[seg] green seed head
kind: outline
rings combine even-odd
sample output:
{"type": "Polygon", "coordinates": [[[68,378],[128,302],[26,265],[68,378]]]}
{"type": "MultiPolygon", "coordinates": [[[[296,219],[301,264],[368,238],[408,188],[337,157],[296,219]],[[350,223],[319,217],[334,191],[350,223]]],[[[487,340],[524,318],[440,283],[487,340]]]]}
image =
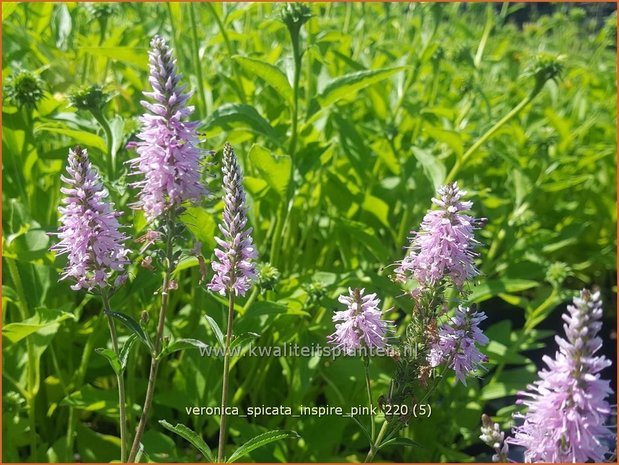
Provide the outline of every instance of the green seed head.
{"type": "Polygon", "coordinates": [[[539,53],[529,66],[525,73],[526,74],[534,77],[536,82],[536,90],[540,90],[546,82],[550,80],[557,81],[561,79],[564,68],[565,55],[554,55],[546,53],[539,53]]]}
{"type": "Polygon", "coordinates": [[[5,92],[9,100],[16,104],[19,107],[35,108],[43,96],[43,83],[38,76],[33,73],[26,71],[22,71],[17,74],[10,77],[7,84],[5,92]]]}
{"type": "Polygon", "coordinates": [[[100,85],[91,85],[89,86],[82,86],[72,91],[69,97],[71,104],[79,110],[101,111],[105,104],[109,101],[110,97],[103,89],[100,85]]]}
{"type": "Polygon", "coordinates": [[[266,290],[273,290],[278,282],[280,278],[280,272],[274,267],[269,263],[262,263],[257,266],[258,281],[258,285],[261,289],[266,290]]]}
{"type": "Polygon", "coordinates": [[[306,4],[300,3],[286,3],[281,10],[281,18],[291,32],[291,33],[296,32],[297,34],[302,25],[306,23],[312,16],[310,8],[306,4]]]}

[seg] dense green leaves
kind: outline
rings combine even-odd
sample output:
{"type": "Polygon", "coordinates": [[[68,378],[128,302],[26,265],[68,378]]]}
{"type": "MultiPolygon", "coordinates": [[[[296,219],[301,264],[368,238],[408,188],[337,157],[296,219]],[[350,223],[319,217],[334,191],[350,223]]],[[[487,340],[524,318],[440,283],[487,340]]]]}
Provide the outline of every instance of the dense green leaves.
{"type": "MultiPolygon", "coordinates": [[[[333,312],[343,308],[336,298],[353,286],[377,293],[399,331],[413,319],[413,302],[390,277],[412,231],[417,231],[436,191],[451,174],[473,203],[472,215],[487,220],[477,232],[480,278],[465,290],[469,301],[489,316],[481,325],[491,341],[484,349],[487,370],[463,388],[450,374],[431,397],[432,417],[412,420],[402,436],[390,438],[376,460],[398,462],[489,461],[489,453],[477,455],[480,412],[495,412],[504,431],[510,428],[514,394],[535,377],[543,355],[553,355],[562,311],[577,289],[599,285],[604,300],[604,329],[616,326],[616,17],[611,4],[576,6],[571,4],[523,5],[395,3],[308,3],[311,16],[302,26],[295,47],[281,18],[283,5],[264,3],[33,3],[3,3],[3,86],[22,68],[41,78],[43,97],[34,109],[20,108],[6,89],[2,110],[3,196],[3,425],[3,462],[72,461],[77,453],[83,462],[118,460],[120,449],[115,371],[124,372],[132,430],[142,404],[161,301],[164,264],[159,245],[139,241],[151,226],[133,205],[138,191],[130,167],[145,91],[149,92],[147,51],[152,34],[161,34],[172,46],[198,120],[202,149],[218,152],[205,163],[204,180],[211,193],[201,201],[184,206],[180,221],[158,376],[142,461],[197,461],[195,447],[207,461],[218,438],[219,415],[188,415],[187,407],[215,407],[221,398],[226,298],[207,290],[223,206],[220,154],[224,140],[233,145],[243,168],[248,220],[261,265],[258,285],[235,299],[229,403],[235,406],[355,406],[367,403],[360,360],[313,353],[306,357],[253,356],[252,347],[323,346],[334,329],[333,312]],[[67,150],[78,144],[85,146],[108,191],[132,250],[128,282],[111,295],[121,351],[114,355],[99,295],[72,291],[68,280],[57,281],[67,260],[49,251],[56,238],[67,150]],[[537,96],[457,166],[456,162],[531,91],[535,82],[526,71],[540,49],[565,57],[563,79],[546,83],[537,96]],[[102,85],[111,98],[100,110],[104,120],[71,105],[68,96],[76,87],[102,85]]],[[[369,417],[357,418],[269,415],[246,418],[232,415],[226,453],[231,460],[315,462],[363,461],[368,451],[369,417]]],[[[378,357],[371,364],[373,399],[387,398],[395,362],[378,357]]]]}

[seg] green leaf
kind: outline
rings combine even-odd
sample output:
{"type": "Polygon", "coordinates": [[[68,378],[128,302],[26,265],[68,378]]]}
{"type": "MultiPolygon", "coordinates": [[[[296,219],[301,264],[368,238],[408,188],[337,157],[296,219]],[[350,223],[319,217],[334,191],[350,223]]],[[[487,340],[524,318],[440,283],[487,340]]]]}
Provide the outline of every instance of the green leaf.
{"type": "Polygon", "coordinates": [[[46,125],[37,125],[34,132],[44,131],[63,135],[71,138],[74,142],[90,147],[95,148],[103,152],[107,152],[107,145],[104,139],[97,135],[88,132],[60,127],[54,127],[46,125]]]}
{"type": "Polygon", "coordinates": [[[123,346],[120,352],[119,357],[121,368],[124,371],[126,368],[129,354],[135,342],[139,337],[135,334],[131,334],[123,346]]]}
{"type": "Polygon", "coordinates": [[[364,210],[373,215],[385,226],[388,228],[392,227],[389,222],[389,204],[382,199],[378,197],[374,196],[370,194],[366,194],[362,207],[364,210]]]}
{"type": "Polygon", "coordinates": [[[147,49],[139,47],[116,46],[118,47],[82,47],[81,50],[92,55],[120,61],[124,63],[133,65],[141,69],[147,70],[148,66],[147,49]]]}
{"type": "Polygon", "coordinates": [[[299,438],[299,435],[293,431],[273,430],[275,431],[270,431],[257,436],[251,439],[237,449],[229,458],[226,462],[228,463],[232,463],[256,449],[268,444],[282,439],[291,438],[299,438]]]}
{"type": "Polygon", "coordinates": [[[270,151],[254,143],[249,153],[249,158],[253,166],[258,170],[262,177],[277,194],[281,198],[286,198],[288,185],[290,180],[290,176],[292,167],[292,161],[289,155],[275,155],[270,151]]]}
{"type": "Polygon", "coordinates": [[[181,424],[174,426],[165,420],[160,420],[159,423],[168,430],[177,434],[197,448],[199,451],[209,463],[214,463],[215,459],[209,447],[199,434],[195,432],[186,426],[181,424]]]}
{"type": "Polygon", "coordinates": [[[453,152],[459,156],[463,154],[463,141],[461,136],[457,132],[445,129],[432,126],[426,126],[425,131],[430,137],[436,141],[442,142],[448,145],[453,151],[453,152]]]}
{"type": "Polygon", "coordinates": [[[118,357],[112,349],[106,348],[95,348],[95,352],[107,358],[114,371],[116,375],[120,375],[122,371],[121,363],[118,357]]]}
{"type": "Polygon", "coordinates": [[[132,317],[126,314],[118,312],[110,311],[109,315],[117,319],[139,338],[141,342],[145,344],[151,352],[155,349],[154,348],[148,336],[143,330],[137,321],[132,317]]]}
{"type": "Polygon", "coordinates": [[[391,68],[385,68],[373,70],[368,70],[351,73],[337,78],[329,83],[318,97],[318,101],[323,108],[327,107],[332,104],[345,97],[351,97],[359,91],[365,88],[389,77],[396,73],[404,70],[404,67],[395,67],[391,68]]]}
{"type": "Polygon", "coordinates": [[[157,358],[160,359],[166,356],[175,352],[187,349],[199,348],[207,348],[208,345],[196,339],[187,338],[185,339],[181,339],[175,340],[163,349],[161,353],[157,358]]]}
{"type": "Polygon", "coordinates": [[[446,169],[443,163],[439,160],[437,156],[433,155],[428,151],[417,147],[413,147],[413,154],[421,166],[427,178],[431,181],[435,191],[442,186],[446,176],[446,169]]]}
{"type": "Polygon", "coordinates": [[[284,98],[291,108],[294,104],[294,97],[293,90],[285,74],[277,67],[269,63],[253,58],[237,56],[231,57],[235,61],[251,75],[255,75],[262,79],[276,91],[280,96],[284,98]]]}
{"type": "Polygon", "coordinates": [[[362,431],[365,435],[368,440],[371,446],[374,442],[367,428],[353,415],[349,417],[360,427],[362,431]]]}
{"type": "Polygon", "coordinates": [[[378,450],[382,449],[382,448],[395,445],[413,447],[423,447],[419,443],[411,439],[402,437],[397,437],[389,440],[381,444],[378,448],[378,450]]]}
{"type": "Polygon", "coordinates": [[[216,127],[222,128],[224,130],[228,131],[232,129],[237,125],[246,129],[250,132],[264,135],[269,137],[275,144],[282,145],[270,124],[260,115],[254,107],[244,104],[225,104],[218,108],[210,114],[205,124],[207,130],[216,127]]]}
{"type": "Polygon", "coordinates": [[[231,341],[230,348],[231,353],[234,353],[234,349],[239,346],[243,347],[247,342],[252,341],[259,337],[261,335],[256,333],[251,332],[247,332],[238,335],[231,341]]]}
{"type": "Polygon", "coordinates": [[[471,303],[477,303],[482,302],[500,294],[518,292],[538,286],[538,282],[530,280],[506,278],[494,280],[489,280],[480,284],[474,288],[469,298],[471,303]]]}
{"type": "Polygon", "coordinates": [[[224,336],[216,321],[211,317],[209,315],[205,315],[205,318],[216,338],[218,342],[222,348],[225,348],[224,336]]]}
{"type": "Polygon", "coordinates": [[[2,331],[2,336],[7,338],[10,342],[15,343],[33,334],[45,329],[58,326],[60,322],[70,318],[75,320],[75,314],[53,309],[41,308],[36,309],[35,315],[20,322],[11,323],[3,326],[2,331]]]}

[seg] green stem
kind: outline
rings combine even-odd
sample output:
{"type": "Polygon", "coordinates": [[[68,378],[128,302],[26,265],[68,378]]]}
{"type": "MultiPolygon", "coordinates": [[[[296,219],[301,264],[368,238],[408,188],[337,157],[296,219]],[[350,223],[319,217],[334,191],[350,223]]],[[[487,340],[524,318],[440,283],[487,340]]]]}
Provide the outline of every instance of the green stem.
{"type": "Polygon", "coordinates": [[[207,106],[204,88],[204,83],[201,64],[199,57],[199,48],[197,36],[197,26],[195,16],[194,3],[189,3],[192,38],[194,61],[195,62],[194,66],[197,70],[198,86],[199,93],[202,104],[202,112],[200,112],[201,117],[205,117],[207,113],[207,106]]]}
{"type": "Polygon", "coordinates": [[[375,418],[373,414],[373,404],[374,406],[372,395],[370,380],[369,370],[369,366],[370,360],[366,353],[363,358],[365,375],[366,387],[367,392],[370,411],[371,423],[371,440],[374,441],[375,437],[375,418]]]}
{"type": "Polygon", "coordinates": [[[294,68],[293,87],[294,101],[292,111],[292,125],[289,152],[290,157],[294,157],[296,149],[298,134],[298,118],[299,96],[300,75],[301,75],[302,58],[300,50],[299,35],[290,33],[291,38],[294,63],[294,68]]]}
{"type": "Polygon", "coordinates": [[[146,393],[142,413],[136,430],[136,434],[129,454],[128,461],[130,463],[134,462],[139,451],[142,438],[145,430],[146,424],[154,396],[154,392],[159,364],[158,356],[161,350],[165,325],[165,319],[169,303],[169,285],[174,268],[173,250],[174,220],[171,213],[168,213],[167,219],[166,262],[166,271],[163,282],[161,304],[155,340],[154,352],[151,355],[151,363],[146,393]]]}
{"type": "MultiPolygon", "coordinates": [[[[126,404],[124,380],[124,376],[122,368],[121,368],[120,372],[116,373],[119,399],[119,416],[121,447],[121,461],[123,464],[126,460],[127,446],[127,432],[126,427],[127,423],[126,416],[126,404]]],[[[104,291],[102,294],[104,309],[107,319],[114,352],[120,361],[120,353],[117,334],[114,320],[110,313],[111,311],[108,294],[104,291]]]]}
{"type": "Polygon", "coordinates": [[[368,463],[373,460],[387,431],[389,424],[388,420],[385,420],[379,432],[375,442],[372,444],[364,462],[364,463],[368,463]]]}
{"type": "MultiPolygon", "coordinates": [[[[34,461],[38,461],[37,450],[36,421],[36,397],[39,389],[36,369],[37,359],[32,336],[26,339],[27,358],[28,362],[27,367],[27,395],[30,443],[31,453],[31,457],[34,461]]],[[[19,297],[19,303],[17,306],[22,321],[27,320],[27,302],[19,271],[13,259],[7,258],[7,262],[12,280],[15,286],[15,289],[19,297]]]]}
{"type": "Polygon", "coordinates": [[[243,314],[245,314],[249,309],[257,297],[257,296],[259,292],[258,287],[254,287],[248,299],[243,307],[243,314]]]}
{"type": "Polygon", "coordinates": [[[278,266],[280,252],[281,250],[281,238],[284,227],[286,212],[286,202],[282,201],[281,206],[277,214],[276,221],[276,225],[273,233],[270,252],[270,262],[274,267],[278,266]]]}
{"type": "Polygon", "coordinates": [[[230,345],[232,336],[234,305],[234,293],[229,290],[229,301],[225,348],[223,377],[222,388],[221,417],[219,437],[218,448],[218,461],[219,463],[223,462],[226,437],[226,427],[227,419],[226,410],[228,403],[229,377],[230,353],[230,345]]]}
{"type": "MultiPolygon", "coordinates": [[[[80,364],[72,382],[73,388],[77,391],[82,387],[85,377],[86,371],[88,367],[91,355],[93,353],[97,334],[103,319],[100,315],[97,315],[94,322],[92,332],[88,338],[84,347],[80,364]]],[[[75,435],[77,419],[77,409],[74,407],[70,407],[69,412],[69,416],[67,430],[66,445],[67,462],[73,461],[73,456],[75,439],[75,435]]]]}
{"type": "Polygon", "coordinates": [[[113,138],[111,129],[108,122],[100,110],[90,110],[93,116],[101,126],[104,131],[106,139],[106,143],[108,151],[107,163],[108,175],[108,179],[114,179],[115,175],[116,157],[115,151],[113,145],[113,138]]]}
{"type": "MultiPolygon", "coordinates": [[[[235,54],[232,48],[231,43],[228,36],[223,23],[212,4],[210,2],[206,2],[207,7],[209,8],[216,21],[221,34],[224,39],[225,44],[230,58],[235,54]]],[[[239,72],[235,62],[233,62],[232,66],[236,81],[237,92],[242,103],[246,103],[246,97],[243,88],[239,72]]]]}
{"type": "Polygon", "coordinates": [[[445,184],[452,182],[460,169],[471,155],[477,151],[482,145],[496,133],[499,129],[513,118],[528,105],[539,91],[534,91],[529,94],[508,113],[495,124],[472,145],[455,163],[445,181],[445,184]]]}

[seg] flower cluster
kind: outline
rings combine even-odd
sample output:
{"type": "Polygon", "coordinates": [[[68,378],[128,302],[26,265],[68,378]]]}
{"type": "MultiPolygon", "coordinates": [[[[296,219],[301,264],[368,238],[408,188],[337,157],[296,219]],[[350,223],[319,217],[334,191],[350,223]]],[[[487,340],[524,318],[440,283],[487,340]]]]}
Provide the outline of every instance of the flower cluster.
{"type": "Polygon", "coordinates": [[[339,302],[347,306],[345,311],[336,311],[333,317],[333,322],[342,321],[342,323],[336,324],[336,331],[329,337],[329,341],[344,349],[349,354],[362,347],[382,349],[385,345],[386,336],[389,323],[381,318],[383,312],[379,309],[380,301],[375,294],[364,295],[365,289],[349,289],[349,295],[342,295],[338,298],[339,302]]]}
{"type": "Polygon", "coordinates": [[[136,174],[144,176],[143,180],[134,183],[134,187],[139,188],[139,200],[134,206],[144,210],[147,219],[151,221],[164,213],[186,201],[198,202],[206,193],[206,189],[201,182],[201,163],[205,153],[197,147],[198,139],[196,129],[199,122],[182,121],[193,113],[193,107],[186,105],[191,93],[184,93],[185,85],[178,85],[182,75],[176,71],[176,61],[164,39],[156,36],[151,42],[152,49],[149,54],[150,72],[149,80],[154,90],[143,94],[155,102],[140,102],[149,111],[141,117],[142,129],[138,136],[141,141],[136,144],[138,157],[129,162],[136,174]]]}
{"type": "Polygon", "coordinates": [[[215,237],[216,241],[219,246],[215,251],[216,260],[212,261],[212,267],[215,273],[208,287],[212,291],[218,292],[224,296],[227,292],[233,292],[237,295],[245,295],[257,277],[255,261],[257,257],[257,252],[253,244],[251,234],[253,228],[246,228],[247,220],[242,172],[233,149],[230,144],[226,143],[223,152],[223,164],[224,202],[223,223],[219,225],[223,238],[215,237]]]}
{"type": "Polygon", "coordinates": [[[604,356],[596,356],[603,343],[597,335],[601,328],[602,308],[599,293],[582,290],[568,307],[568,312],[563,315],[566,339],[555,336],[559,349],[554,359],[547,356],[543,358],[548,368],[539,372],[539,380],[528,386],[528,392],[522,393],[519,402],[529,407],[525,415],[515,415],[524,422],[513,429],[514,436],[507,442],[525,447],[525,462],[603,462],[609,449],[604,440],[614,436],[605,424],[612,410],[606,398],[612,393],[609,381],[601,379],[600,372],[612,363],[604,356]]]}
{"type": "Polygon", "coordinates": [[[461,288],[467,280],[479,274],[473,262],[476,255],[474,248],[478,243],[474,237],[474,231],[481,221],[463,213],[471,209],[473,202],[460,200],[466,193],[458,188],[457,183],[453,183],[442,187],[438,190],[439,198],[433,198],[432,202],[440,208],[434,210],[430,210],[425,216],[418,233],[413,232],[408,252],[395,271],[403,278],[412,275],[422,287],[433,287],[445,278],[449,278],[457,288],[461,288]]]}
{"type": "Polygon", "coordinates": [[[432,345],[428,358],[430,366],[435,367],[446,361],[449,367],[454,369],[457,378],[465,385],[467,375],[481,366],[482,362],[486,361],[486,357],[479,351],[476,344],[485,345],[490,341],[482,332],[479,327],[479,323],[488,317],[482,312],[476,312],[460,305],[456,310],[454,317],[447,323],[443,324],[440,328],[436,339],[432,345]]]}
{"type": "MultiPolygon", "coordinates": [[[[109,195],[103,186],[98,173],[92,166],[85,149],[78,147],[69,151],[67,171],[69,176],[60,178],[69,186],[60,189],[65,196],[63,200],[64,206],[59,207],[61,226],[58,233],[60,241],[50,249],[60,254],[68,254],[68,262],[61,279],[72,278],[77,281],[71,288],[77,290],[84,288],[90,290],[96,287],[102,288],[108,286],[111,275],[115,272],[122,272],[128,263],[127,256],[129,250],[124,247],[125,236],[119,230],[120,226],[118,220],[120,213],[113,210],[113,205],[105,198],[109,195]]],[[[125,275],[120,275],[115,284],[119,284],[125,279],[125,275]]]]}

